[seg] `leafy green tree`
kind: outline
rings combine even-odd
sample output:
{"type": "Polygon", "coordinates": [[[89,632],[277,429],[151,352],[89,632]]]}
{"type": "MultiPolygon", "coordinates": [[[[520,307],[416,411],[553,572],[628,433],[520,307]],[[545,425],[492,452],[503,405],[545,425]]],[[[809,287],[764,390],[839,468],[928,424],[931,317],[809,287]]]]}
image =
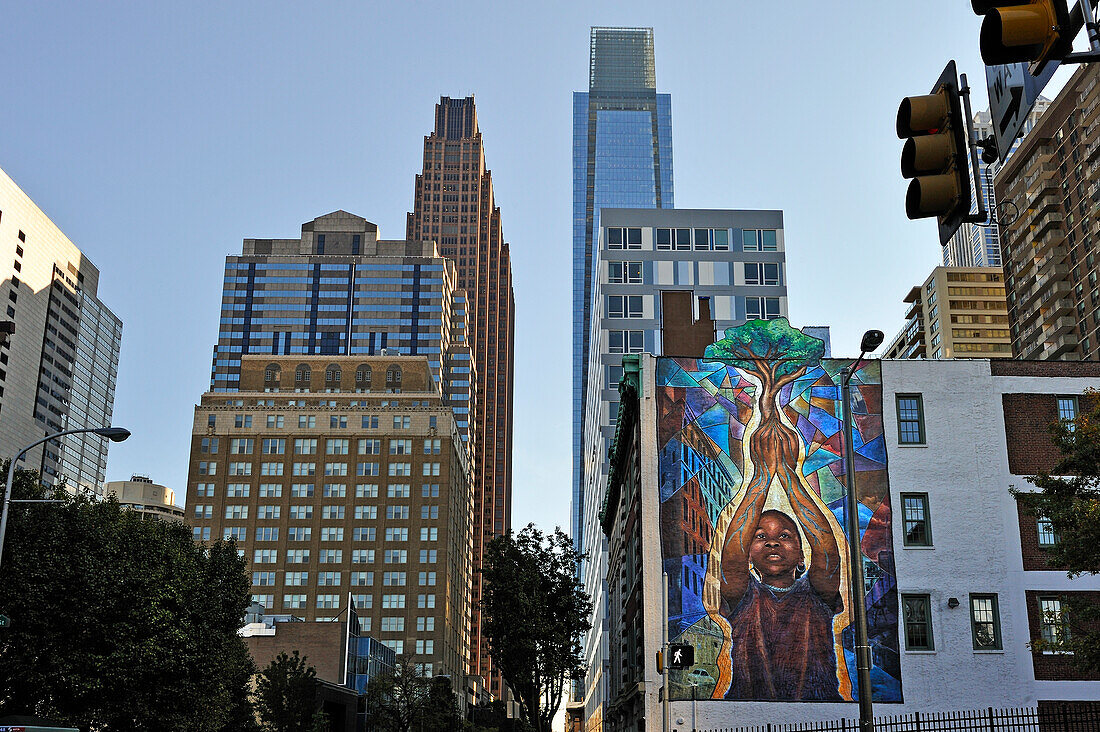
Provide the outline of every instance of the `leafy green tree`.
{"type": "Polygon", "coordinates": [[[258,675],[256,683],[256,710],[261,722],[261,729],[265,732],[324,732],[327,728],[327,720],[318,703],[318,685],[315,668],[306,663],[306,658],[300,656],[298,650],[294,650],[292,655],[282,652],[258,675]]]}
{"type": "Polygon", "coordinates": [[[518,533],[509,532],[492,540],[487,546],[483,558],[484,589],[481,604],[485,634],[488,638],[490,655],[518,699],[522,716],[535,732],[547,732],[560,703],[567,679],[584,672],[581,638],[588,629],[592,604],[578,583],[576,574],[578,563],[583,557],[576,552],[569,537],[559,529],[546,535],[530,524],[518,533]]]}
{"type": "MultiPolygon", "coordinates": [[[[254,669],[237,631],[249,597],[249,580],[234,545],[218,541],[207,549],[193,543],[190,529],[182,523],[147,519],[110,499],[101,501],[82,496],[59,496],[61,503],[28,503],[12,505],[0,575],[0,612],[12,618],[12,626],[0,632],[0,716],[21,714],[49,717],[86,730],[216,731],[247,728],[246,680],[254,669]]],[[[35,472],[17,471],[13,498],[47,498],[35,472]]]]}
{"type": "MultiPolygon", "coordinates": [[[[1072,422],[1057,422],[1051,426],[1052,440],[1063,456],[1050,472],[1027,478],[1042,492],[1034,493],[1014,491],[1014,495],[1026,502],[1034,513],[1049,520],[1058,541],[1047,550],[1050,564],[1067,568],[1070,577],[1100,573],[1100,393],[1088,390],[1082,402],[1094,404],[1091,409],[1081,414],[1072,422]]],[[[1074,600],[1071,595],[1066,604],[1065,616],[1058,619],[1069,631],[1057,646],[1061,650],[1073,651],[1073,662],[1084,670],[1100,670],[1100,606],[1074,600]]],[[[1045,649],[1051,644],[1038,638],[1031,644],[1035,650],[1045,649]]]]}

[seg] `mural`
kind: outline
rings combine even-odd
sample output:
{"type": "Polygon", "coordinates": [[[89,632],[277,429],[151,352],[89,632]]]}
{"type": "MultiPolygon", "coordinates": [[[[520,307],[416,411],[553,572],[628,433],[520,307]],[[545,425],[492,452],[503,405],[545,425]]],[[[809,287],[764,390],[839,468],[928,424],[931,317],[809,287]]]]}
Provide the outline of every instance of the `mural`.
{"type": "MultiPolygon", "coordinates": [[[[856,699],[856,670],[849,593],[850,558],[845,529],[846,476],[839,373],[851,360],[823,360],[824,343],[779,320],[753,321],[725,332],[725,337],[707,348],[704,359],[661,358],[658,362],[658,437],[662,561],[669,578],[669,641],[695,645],[695,668],[670,672],[671,698],[778,701],[848,701],[856,699]]],[[[866,579],[865,594],[874,665],[871,674],[875,702],[902,702],[897,627],[898,601],[893,558],[879,363],[865,363],[852,379],[854,462],[860,497],[859,521],[866,579]]]]}

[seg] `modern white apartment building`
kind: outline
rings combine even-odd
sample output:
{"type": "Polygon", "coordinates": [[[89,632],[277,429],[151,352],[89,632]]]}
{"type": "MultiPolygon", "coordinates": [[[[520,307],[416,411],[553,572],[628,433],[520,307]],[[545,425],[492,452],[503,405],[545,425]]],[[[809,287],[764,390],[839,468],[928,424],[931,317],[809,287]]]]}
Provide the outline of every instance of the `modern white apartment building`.
{"type": "Polygon", "coordinates": [[[605,635],[607,543],[600,529],[599,515],[608,477],[607,451],[615,432],[623,353],[679,354],[680,348],[665,338],[663,326],[695,322],[703,343],[711,343],[718,332],[751,319],[771,319],[787,316],[783,219],[781,211],[662,209],[605,209],[601,209],[594,281],[583,450],[584,482],[582,529],[587,557],[583,575],[584,587],[594,604],[593,627],[586,640],[585,652],[588,674],[584,696],[587,719],[599,714],[606,700],[609,651],[605,635]]]}

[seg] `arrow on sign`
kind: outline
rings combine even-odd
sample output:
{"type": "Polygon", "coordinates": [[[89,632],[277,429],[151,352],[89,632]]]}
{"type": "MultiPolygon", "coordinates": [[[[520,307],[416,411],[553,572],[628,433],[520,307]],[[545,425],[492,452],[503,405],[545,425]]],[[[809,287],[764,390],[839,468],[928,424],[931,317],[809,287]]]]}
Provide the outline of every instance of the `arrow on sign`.
{"type": "Polygon", "coordinates": [[[1008,126],[1020,109],[1024,90],[1019,86],[1013,86],[1008,89],[1011,98],[1000,121],[999,126],[1001,134],[1004,135],[1007,130],[1008,126]]]}

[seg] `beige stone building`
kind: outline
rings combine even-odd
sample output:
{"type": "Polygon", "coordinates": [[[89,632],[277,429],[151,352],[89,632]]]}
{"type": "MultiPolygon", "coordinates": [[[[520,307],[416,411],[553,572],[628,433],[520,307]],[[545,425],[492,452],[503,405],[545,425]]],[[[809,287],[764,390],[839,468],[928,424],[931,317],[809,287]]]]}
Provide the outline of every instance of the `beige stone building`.
{"type": "MultiPolygon", "coordinates": [[[[100,271],[4,171],[0,172],[0,320],[14,325],[14,333],[0,348],[0,456],[10,457],[31,442],[47,434],[66,430],[110,426],[111,422],[123,324],[97,297],[100,271]]],[[[19,467],[40,471],[44,483],[52,486],[63,481],[69,486],[98,494],[105,479],[108,439],[88,433],[67,436],[28,452],[19,467]]]]}
{"type": "Polygon", "coordinates": [[[371,635],[434,675],[444,674],[463,680],[469,651],[473,497],[470,454],[427,356],[243,355],[237,392],[206,392],[195,411],[187,494],[187,515],[197,540],[233,539],[249,562],[253,596],[269,613],[293,615],[307,621],[330,621],[347,613],[350,598],[358,614],[361,633],[371,635]]]}
{"type": "Polygon", "coordinates": [[[184,520],[184,508],[176,504],[175,491],[162,485],[156,484],[147,476],[134,475],[128,480],[107,482],[104,486],[104,495],[116,497],[120,504],[132,510],[140,512],[143,516],[159,518],[167,520],[184,520]]]}
{"type": "Polygon", "coordinates": [[[936,267],[922,285],[913,287],[904,299],[906,305],[905,324],[884,351],[884,358],[1007,358],[1012,356],[1003,274],[1001,267],[936,267]]]}

